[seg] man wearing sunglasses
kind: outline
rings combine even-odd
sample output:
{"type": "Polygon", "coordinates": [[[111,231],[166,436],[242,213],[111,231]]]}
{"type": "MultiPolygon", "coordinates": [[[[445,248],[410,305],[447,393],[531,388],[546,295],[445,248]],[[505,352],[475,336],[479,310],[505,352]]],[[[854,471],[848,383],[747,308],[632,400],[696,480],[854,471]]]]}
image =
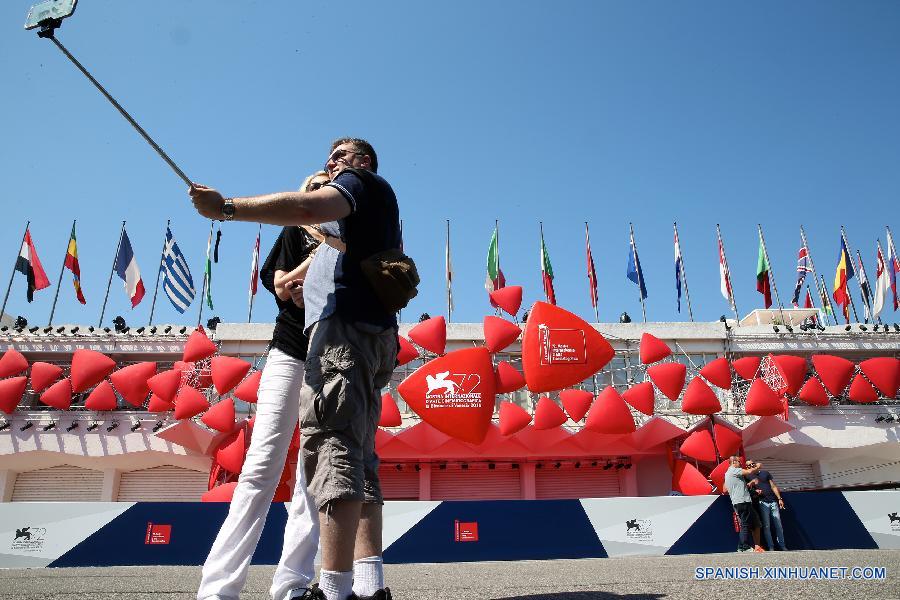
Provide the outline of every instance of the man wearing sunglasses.
{"type": "Polygon", "coordinates": [[[360,260],[401,245],[398,206],[392,187],[377,174],[377,154],[367,141],[356,138],[341,138],[334,142],[324,168],[332,181],[313,192],[285,192],[245,198],[225,198],[216,190],[195,184],[188,190],[195,207],[202,216],[213,219],[249,221],[280,225],[324,225],[327,234],[337,236],[347,245],[344,254],[324,245],[309,267],[304,286],[306,329],[310,339],[301,399],[302,462],[311,493],[319,511],[322,564],[319,586],[296,591],[291,597],[315,600],[391,599],[390,590],[384,589],[382,559],[382,496],[377,471],[379,462],[373,446],[381,409],[380,390],[390,381],[398,351],[396,314],[386,311],[363,274],[360,260]]]}

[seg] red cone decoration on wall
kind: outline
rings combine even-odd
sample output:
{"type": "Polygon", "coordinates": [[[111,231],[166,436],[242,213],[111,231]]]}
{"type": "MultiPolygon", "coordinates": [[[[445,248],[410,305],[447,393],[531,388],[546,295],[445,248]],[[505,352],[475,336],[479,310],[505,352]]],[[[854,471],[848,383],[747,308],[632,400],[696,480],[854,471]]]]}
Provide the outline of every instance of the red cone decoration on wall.
{"type": "Polygon", "coordinates": [[[862,372],[878,389],[886,398],[892,399],[896,397],[900,383],[900,359],[889,357],[878,357],[865,360],[859,365],[862,372]]]}
{"type": "Polygon", "coordinates": [[[520,326],[495,316],[485,316],[483,322],[483,327],[486,346],[491,353],[497,353],[501,351],[517,340],[521,334],[520,326]]]}
{"type": "Polygon", "coordinates": [[[745,405],[745,413],[758,416],[773,416],[783,414],[784,410],[784,405],[781,397],[775,392],[762,380],[756,379],[752,383],[748,392],[745,405]]]}
{"type": "Polygon", "coordinates": [[[179,420],[190,418],[195,416],[203,412],[209,408],[209,404],[205,396],[197,390],[189,386],[185,386],[180,389],[176,398],[174,417],[179,420]]]}
{"type": "Polygon", "coordinates": [[[201,421],[209,427],[221,432],[229,432],[233,430],[235,425],[235,407],[232,399],[228,398],[220,401],[214,405],[201,417],[201,421]]]}
{"type": "Polygon", "coordinates": [[[115,369],[116,364],[114,360],[99,352],[79,348],[73,353],[70,371],[70,377],[74,393],[82,393],[100,382],[115,369]]]}
{"type": "Polygon", "coordinates": [[[501,435],[508,436],[518,432],[526,427],[532,421],[532,416],[523,408],[511,402],[505,401],[500,404],[499,415],[499,427],[501,435]]]}
{"type": "Polygon", "coordinates": [[[652,365],[647,370],[647,374],[659,390],[671,400],[676,402],[683,388],[686,377],[686,366],[680,363],[674,362],[652,365]]]}
{"type": "Polygon", "coordinates": [[[645,365],[657,362],[671,355],[671,350],[663,341],[651,334],[644,332],[640,341],[640,348],[639,352],[641,363],[645,365]]]}
{"type": "Polygon", "coordinates": [[[506,286],[489,293],[490,298],[494,303],[511,316],[515,316],[521,307],[523,291],[522,286],[506,286]]]}
{"type": "Polygon", "coordinates": [[[241,427],[225,438],[215,452],[215,459],[223,468],[232,473],[236,474],[241,472],[243,466],[246,453],[246,441],[247,437],[244,427],[241,427]]]}
{"type": "Polygon", "coordinates": [[[398,386],[398,392],[404,400],[424,421],[440,431],[462,441],[477,444],[483,441],[488,431],[495,404],[495,378],[490,352],[485,348],[466,348],[451,352],[444,356],[433,359],[415,371],[398,386]]]}
{"type": "Polygon", "coordinates": [[[805,403],[816,406],[826,406],[830,404],[826,391],[819,379],[815,377],[810,377],[810,379],[804,384],[799,393],[799,398],[805,403]]]}
{"type": "Polygon", "coordinates": [[[72,398],[72,389],[71,382],[66,378],[54,384],[45,390],[40,396],[40,401],[46,405],[50,406],[59,410],[68,410],[71,404],[72,398]]]}
{"type": "Polygon", "coordinates": [[[874,388],[861,374],[857,374],[850,386],[849,397],[853,402],[860,403],[871,403],[878,400],[877,392],[874,388]]]}
{"type": "Polygon", "coordinates": [[[258,390],[262,375],[262,371],[256,371],[252,373],[234,389],[233,395],[237,398],[248,403],[256,403],[258,399],[258,390]]]}
{"type": "Polygon", "coordinates": [[[688,385],[682,401],[682,409],[685,413],[697,415],[710,415],[721,411],[721,405],[719,400],[714,391],[699,377],[694,377],[688,385]]]}
{"type": "Polygon", "coordinates": [[[708,363],[700,370],[700,374],[708,381],[714,385],[722,389],[729,390],[731,387],[732,378],[730,366],[726,358],[720,357],[708,363]]]}
{"type": "Polygon", "coordinates": [[[44,362],[36,362],[32,364],[31,373],[31,388],[36,393],[42,392],[59,379],[63,372],[62,367],[44,362]]]}
{"type": "Polygon", "coordinates": [[[720,457],[727,458],[737,453],[743,441],[741,435],[725,425],[719,423],[715,423],[713,429],[715,443],[720,457]]]}
{"type": "Polygon", "coordinates": [[[535,410],[534,419],[534,429],[539,430],[543,430],[552,429],[560,426],[567,422],[568,418],[561,407],[548,397],[544,396],[539,399],[535,410]]]}
{"type": "Polygon", "coordinates": [[[157,366],[155,362],[142,362],[125,367],[113,373],[110,377],[112,384],[122,397],[130,404],[136,407],[141,407],[149,394],[148,379],[156,374],[157,366]]]}
{"type": "Polygon", "coordinates": [[[627,434],[636,431],[634,419],[627,404],[612,386],[608,386],[596,398],[587,416],[584,428],[596,433],[609,434],[627,434]]]}
{"type": "Polygon", "coordinates": [[[716,460],[716,449],[711,435],[708,429],[702,429],[693,432],[683,441],[680,447],[680,452],[685,455],[703,462],[712,462],[716,460]]]}
{"type": "Polygon", "coordinates": [[[173,403],[178,390],[181,385],[182,377],[182,372],[175,369],[170,369],[157,374],[147,380],[147,384],[150,391],[163,401],[167,403],[173,403]]]}
{"type": "Polygon", "coordinates": [[[704,476],[692,465],[684,461],[675,461],[672,480],[672,489],[676,490],[687,496],[704,495],[709,494],[711,490],[711,486],[704,476]]]}
{"type": "Polygon", "coordinates": [[[446,323],[443,316],[436,316],[421,322],[416,325],[407,332],[408,337],[417,344],[428,351],[438,355],[444,355],[446,344],[446,323]]]}
{"type": "Polygon", "coordinates": [[[580,383],[597,372],[613,358],[614,352],[611,346],[595,328],[579,317],[559,307],[543,302],[536,302],[530,310],[522,342],[522,363],[528,390],[539,393],[563,389],[580,383]]]}
{"type": "Polygon", "coordinates": [[[230,503],[238,483],[239,482],[235,481],[215,486],[203,494],[202,495],[200,501],[203,502],[213,502],[230,503]]]}
{"type": "Polygon", "coordinates": [[[761,362],[761,357],[751,356],[735,360],[732,363],[733,368],[738,375],[745,380],[750,381],[754,378],[761,362]]]}
{"type": "Polygon", "coordinates": [[[174,403],[166,401],[156,394],[152,393],[149,400],[147,410],[153,413],[161,413],[170,411],[174,409],[174,403]]]}
{"type": "Polygon", "coordinates": [[[726,458],[710,473],[709,478],[720,491],[724,491],[724,481],[726,472],[730,466],[728,459],[726,458]]]}
{"type": "Polygon", "coordinates": [[[773,357],[774,362],[779,372],[786,382],[787,387],[786,392],[791,395],[796,395],[803,384],[807,373],[807,363],[805,358],[791,355],[778,355],[773,357]]]}
{"type": "Polygon", "coordinates": [[[587,413],[593,400],[593,395],[589,392],[585,390],[570,389],[568,390],[563,390],[559,395],[562,404],[566,412],[573,421],[577,422],[582,420],[587,413]]]}
{"type": "Polygon", "coordinates": [[[0,380],[0,410],[7,414],[12,414],[23,396],[26,388],[28,378],[25,376],[11,378],[0,380]]]}
{"type": "Polygon", "coordinates": [[[202,328],[198,327],[195,331],[192,332],[185,344],[183,355],[183,361],[188,362],[195,362],[213,356],[217,350],[215,343],[211,341],[202,328]]]}
{"type": "Polygon", "coordinates": [[[397,366],[402,366],[419,357],[419,353],[409,340],[402,336],[398,336],[398,347],[397,366]]]}
{"type": "Polygon", "coordinates": [[[90,410],[97,411],[111,411],[117,409],[117,398],[114,390],[111,384],[107,381],[101,381],[88,396],[85,401],[85,407],[90,410]]]}
{"type": "Polygon", "coordinates": [[[23,373],[28,367],[27,359],[21,353],[11,347],[0,358],[0,378],[4,378],[23,373]]]}
{"type": "Polygon", "coordinates": [[[647,415],[654,415],[655,405],[655,392],[652,383],[648,381],[637,384],[624,391],[622,395],[623,399],[630,405],[637,410],[647,415]]]}
{"type": "Polygon", "coordinates": [[[496,385],[496,393],[501,394],[510,393],[518,390],[525,386],[525,379],[521,372],[507,362],[502,361],[498,363],[495,373],[496,385]]]}
{"type": "Polygon", "coordinates": [[[248,373],[252,366],[249,362],[243,360],[235,357],[225,356],[216,356],[211,359],[211,375],[213,384],[219,395],[225,395],[235,387],[244,377],[248,373]]]}
{"type": "Polygon", "coordinates": [[[402,418],[395,400],[390,393],[384,393],[381,399],[381,412],[378,425],[381,427],[398,427],[402,425],[402,418]]]}
{"type": "Polygon", "coordinates": [[[822,382],[830,393],[834,396],[839,396],[849,383],[852,377],[855,367],[854,363],[844,358],[830,355],[820,354],[812,355],[812,362],[814,367],[822,382]]]}

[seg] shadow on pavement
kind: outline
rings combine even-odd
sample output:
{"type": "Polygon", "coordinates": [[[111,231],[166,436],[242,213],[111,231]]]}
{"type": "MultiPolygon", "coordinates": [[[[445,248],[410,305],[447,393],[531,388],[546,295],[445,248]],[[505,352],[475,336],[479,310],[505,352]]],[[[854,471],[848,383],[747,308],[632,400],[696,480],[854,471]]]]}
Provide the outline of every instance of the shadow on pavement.
{"type": "Polygon", "coordinates": [[[533,595],[522,595],[495,599],[498,600],[658,600],[666,596],[663,594],[618,594],[608,592],[592,591],[587,591],[583,592],[564,592],[548,593],[533,595]]]}

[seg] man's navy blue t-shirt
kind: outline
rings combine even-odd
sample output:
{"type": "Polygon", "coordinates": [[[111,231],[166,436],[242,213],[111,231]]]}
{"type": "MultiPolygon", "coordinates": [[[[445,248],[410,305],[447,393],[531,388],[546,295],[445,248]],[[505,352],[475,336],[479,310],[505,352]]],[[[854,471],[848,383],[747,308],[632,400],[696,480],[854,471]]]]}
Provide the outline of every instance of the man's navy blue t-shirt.
{"type": "MultiPolygon", "coordinates": [[[[360,268],[360,262],[374,254],[387,250],[401,248],[401,239],[397,199],[390,185],[381,177],[369,171],[354,169],[348,169],[341,172],[329,185],[339,190],[349,202],[351,213],[338,222],[340,239],[346,244],[346,252],[339,255],[333,268],[333,294],[334,302],[324,308],[320,315],[311,315],[307,304],[307,327],[316,321],[326,318],[335,313],[346,321],[365,323],[379,327],[397,327],[396,314],[386,312],[360,268]]],[[[315,285],[319,282],[310,282],[308,276],[306,285],[315,285]]],[[[317,262],[317,256],[311,269],[311,276],[317,262]]]]}
{"type": "Polygon", "coordinates": [[[763,492],[760,498],[762,501],[769,502],[777,502],[777,498],[771,486],[771,482],[772,478],[770,473],[765,470],[760,470],[757,474],[758,483],[757,488],[763,492]]]}

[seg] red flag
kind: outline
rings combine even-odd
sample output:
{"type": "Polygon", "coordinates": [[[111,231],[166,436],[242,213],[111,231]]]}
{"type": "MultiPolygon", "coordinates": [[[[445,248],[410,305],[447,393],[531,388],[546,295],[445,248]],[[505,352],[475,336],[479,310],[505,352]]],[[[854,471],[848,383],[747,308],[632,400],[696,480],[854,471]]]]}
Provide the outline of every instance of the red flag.
{"type": "Polygon", "coordinates": [[[556,304],[555,292],[553,284],[553,280],[554,276],[548,253],[543,238],[542,229],[541,231],[541,250],[540,254],[543,285],[547,302],[552,305],[556,304]]]}
{"type": "Polygon", "coordinates": [[[26,230],[19,256],[16,261],[15,270],[20,272],[26,276],[28,284],[27,293],[27,301],[32,303],[34,291],[44,289],[49,287],[50,283],[42,266],[35,249],[29,230],[26,230]]]}
{"type": "Polygon", "coordinates": [[[592,307],[597,308],[598,306],[598,289],[594,261],[593,261],[589,237],[587,223],[586,224],[586,245],[587,271],[592,307]]]}

